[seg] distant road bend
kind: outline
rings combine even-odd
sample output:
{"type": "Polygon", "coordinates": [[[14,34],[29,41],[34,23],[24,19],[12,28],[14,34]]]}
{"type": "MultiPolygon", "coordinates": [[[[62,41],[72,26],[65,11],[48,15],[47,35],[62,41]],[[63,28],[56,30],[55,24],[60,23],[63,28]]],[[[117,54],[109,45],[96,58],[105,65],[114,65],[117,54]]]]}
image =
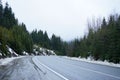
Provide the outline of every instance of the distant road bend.
{"type": "Polygon", "coordinates": [[[7,65],[8,66],[0,66],[0,80],[120,80],[120,68],[116,67],[105,66],[103,65],[89,63],[81,61],[78,61],[72,60],[57,56],[35,56],[33,57],[25,57],[18,59],[14,60],[12,63],[7,65]]]}

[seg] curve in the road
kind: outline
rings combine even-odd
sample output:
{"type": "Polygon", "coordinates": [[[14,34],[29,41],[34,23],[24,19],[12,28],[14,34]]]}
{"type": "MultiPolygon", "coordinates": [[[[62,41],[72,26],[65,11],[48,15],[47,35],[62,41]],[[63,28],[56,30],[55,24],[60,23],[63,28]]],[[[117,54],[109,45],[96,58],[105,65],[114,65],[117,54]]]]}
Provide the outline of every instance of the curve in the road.
{"type": "Polygon", "coordinates": [[[40,64],[46,68],[51,71],[52,69],[52,72],[56,72],[65,76],[66,78],[67,76],[67,80],[69,79],[70,80],[102,80],[100,79],[105,80],[120,80],[120,76],[119,75],[120,69],[107,66],[105,66],[93,64],[76,61],[65,59],[64,59],[60,57],[48,56],[48,57],[41,56],[39,57],[34,57],[38,63],[39,64],[40,64]],[[112,74],[109,72],[113,72],[112,74]],[[111,75],[113,74],[115,73],[115,75],[111,75]],[[47,64],[47,68],[46,66],[47,64]],[[104,71],[105,70],[107,71],[104,71]]]}
{"type": "MultiPolygon", "coordinates": [[[[60,77],[64,80],[70,80],[68,79],[59,73],[55,71],[49,67],[39,61],[40,66],[41,65],[55,74],[60,77]]],[[[35,58],[34,57],[34,59],[35,59],[35,58]]],[[[34,61],[34,60],[33,59],[33,61],[34,61]]]]}

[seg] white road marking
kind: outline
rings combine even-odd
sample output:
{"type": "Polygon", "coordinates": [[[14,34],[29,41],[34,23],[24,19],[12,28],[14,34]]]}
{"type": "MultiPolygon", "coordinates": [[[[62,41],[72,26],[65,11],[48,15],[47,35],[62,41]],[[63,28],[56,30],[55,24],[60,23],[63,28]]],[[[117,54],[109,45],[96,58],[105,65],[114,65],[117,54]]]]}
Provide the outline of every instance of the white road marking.
{"type": "Polygon", "coordinates": [[[120,77],[115,76],[110,74],[105,73],[94,70],[86,68],[80,67],[78,67],[84,70],[93,72],[103,75],[108,76],[113,78],[120,79],[120,77]]]}
{"type": "Polygon", "coordinates": [[[59,73],[50,68],[39,61],[39,64],[43,66],[55,74],[61,78],[65,80],[70,80],[68,79],[59,73]]]}
{"type": "MultiPolygon", "coordinates": [[[[119,79],[120,79],[120,77],[109,74],[98,71],[86,68],[80,67],[78,67],[84,70],[93,72],[103,75],[114,78],[119,79]]],[[[84,62],[97,64],[101,65],[105,65],[104,64],[94,63],[95,62],[84,61],[84,62]]],[[[65,57],[66,59],[75,60],[70,58],[69,58],[65,57]]],[[[106,65],[109,66],[111,65],[106,65]]],[[[113,66],[112,65],[112,67],[113,67],[113,66]]]]}
{"type": "MultiPolygon", "coordinates": [[[[81,68],[83,70],[89,71],[99,74],[103,75],[114,78],[119,79],[120,79],[120,77],[109,74],[98,71],[86,68],[80,67],[78,68],[81,68]]],[[[62,75],[53,70],[39,61],[40,64],[49,70],[57,75],[65,80],[70,80],[68,79],[62,75]]]]}

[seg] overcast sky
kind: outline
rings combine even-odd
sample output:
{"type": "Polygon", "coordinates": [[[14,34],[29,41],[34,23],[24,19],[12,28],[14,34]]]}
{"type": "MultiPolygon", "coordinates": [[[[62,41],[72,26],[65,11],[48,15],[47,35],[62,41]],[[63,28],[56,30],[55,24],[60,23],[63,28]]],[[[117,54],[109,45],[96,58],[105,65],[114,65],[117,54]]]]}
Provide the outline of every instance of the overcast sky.
{"type": "Polygon", "coordinates": [[[36,29],[46,31],[47,31],[50,38],[53,33],[60,37],[64,40],[71,40],[75,38],[79,38],[83,36],[87,31],[87,20],[92,18],[93,17],[97,18],[105,16],[106,17],[110,15],[112,13],[120,13],[120,0],[3,0],[3,4],[4,3],[7,1],[12,8],[13,11],[20,22],[24,22],[25,23],[28,30],[31,31],[34,29],[36,29]]]}

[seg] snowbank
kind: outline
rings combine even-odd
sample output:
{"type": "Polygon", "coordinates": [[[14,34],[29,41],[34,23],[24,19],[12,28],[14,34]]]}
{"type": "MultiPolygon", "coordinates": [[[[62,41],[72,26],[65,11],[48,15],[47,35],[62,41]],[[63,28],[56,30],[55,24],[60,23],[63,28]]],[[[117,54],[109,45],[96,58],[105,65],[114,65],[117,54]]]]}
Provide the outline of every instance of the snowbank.
{"type": "Polygon", "coordinates": [[[7,45],[5,46],[9,49],[8,50],[12,56],[18,56],[18,54],[11,48],[7,45]]]}
{"type": "Polygon", "coordinates": [[[87,58],[83,58],[77,57],[79,58],[73,57],[69,57],[65,56],[63,57],[69,59],[73,60],[82,61],[91,63],[104,65],[115,67],[120,67],[120,64],[117,64],[106,61],[99,61],[101,60],[96,61],[92,59],[89,58],[85,59],[87,58]]]}
{"type": "Polygon", "coordinates": [[[19,57],[14,57],[8,58],[0,59],[0,65],[5,65],[9,63],[15,59],[21,58],[25,56],[21,56],[19,57]]]}
{"type": "Polygon", "coordinates": [[[33,53],[36,55],[42,55],[46,56],[51,55],[56,55],[54,51],[52,50],[41,47],[37,46],[39,45],[34,45],[33,53]]]}
{"type": "Polygon", "coordinates": [[[30,54],[25,51],[21,52],[24,54],[22,55],[28,55],[30,54]]]}
{"type": "Polygon", "coordinates": [[[2,56],[2,53],[0,53],[0,56],[2,56]]]}

